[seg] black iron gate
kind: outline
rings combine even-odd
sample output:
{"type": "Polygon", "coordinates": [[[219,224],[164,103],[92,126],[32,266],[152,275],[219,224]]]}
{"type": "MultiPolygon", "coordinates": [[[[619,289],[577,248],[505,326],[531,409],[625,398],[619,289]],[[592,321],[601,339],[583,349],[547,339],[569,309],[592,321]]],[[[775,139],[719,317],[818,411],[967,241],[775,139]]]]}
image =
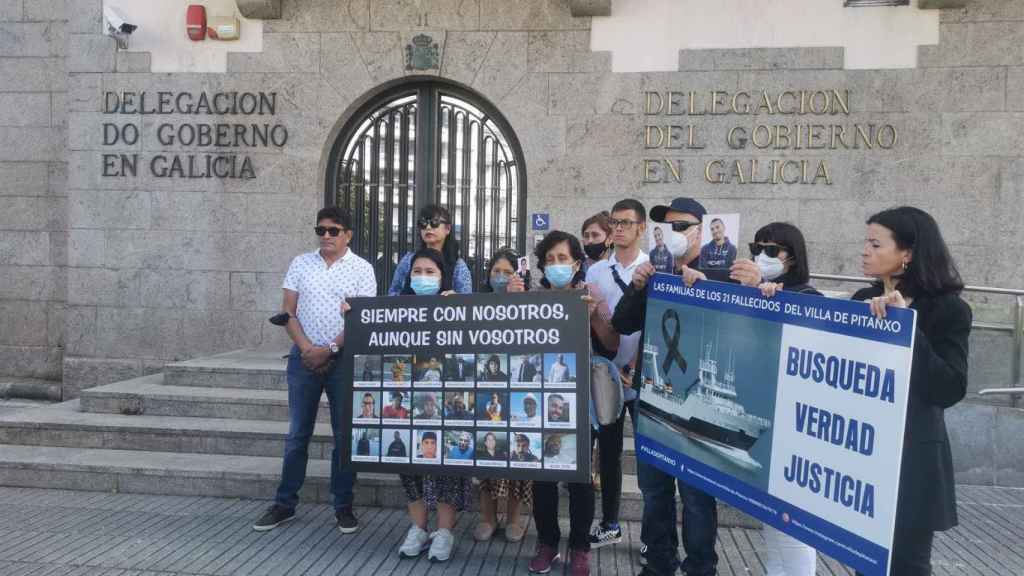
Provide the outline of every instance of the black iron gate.
{"type": "Polygon", "coordinates": [[[510,246],[522,254],[525,244],[525,211],[526,189],[521,149],[510,127],[493,106],[464,88],[435,78],[406,82],[384,89],[363,105],[341,131],[331,153],[325,202],[351,209],[357,227],[351,247],[375,266],[380,293],[386,292],[399,257],[419,244],[415,216],[420,207],[433,203],[445,205],[453,216],[453,233],[461,244],[461,253],[472,271],[475,285],[480,283],[487,258],[500,247],[510,246]]]}

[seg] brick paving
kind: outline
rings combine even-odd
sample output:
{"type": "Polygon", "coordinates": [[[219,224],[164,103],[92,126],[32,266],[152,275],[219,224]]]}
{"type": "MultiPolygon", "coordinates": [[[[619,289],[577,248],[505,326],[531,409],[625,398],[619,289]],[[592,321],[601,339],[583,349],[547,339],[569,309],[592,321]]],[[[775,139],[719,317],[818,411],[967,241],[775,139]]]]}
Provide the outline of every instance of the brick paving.
{"type": "MultiPolygon", "coordinates": [[[[368,508],[357,510],[364,528],[356,534],[345,536],[334,530],[332,509],[323,505],[301,506],[298,520],[268,533],[255,533],[249,526],[267,504],[261,501],[196,497],[158,496],[0,487],[0,576],[280,576],[354,575],[451,576],[476,574],[527,575],[526,564],[536,540],[532,528],[523,542],[515,544],[497,538],[488,543],[474,543],[471,533],[476,514],[464,514],[457,527],[457,548],[448,564],[431,564],[424,559],[400,560],[395,552],[408,524],[400,509],[368,508]]],[[[936,574],[1024,575],[1024,555],[1016,546],[1024,537],[1024,490],[962,486],[959,491],[962,526],[937,538],[934,555],[936,574]]],[[[719,532],[720,575],[763,575],[764,542],[758,529],[724,528],[719,532]]],[[[624,543],[594,551],[592,563],[594,576],[628,576],[638,573],[639,523],[627,523],[624,543]]],[[[846,568],[826,557],[819,557],[818,575],[851,574],[846,568]]]]}

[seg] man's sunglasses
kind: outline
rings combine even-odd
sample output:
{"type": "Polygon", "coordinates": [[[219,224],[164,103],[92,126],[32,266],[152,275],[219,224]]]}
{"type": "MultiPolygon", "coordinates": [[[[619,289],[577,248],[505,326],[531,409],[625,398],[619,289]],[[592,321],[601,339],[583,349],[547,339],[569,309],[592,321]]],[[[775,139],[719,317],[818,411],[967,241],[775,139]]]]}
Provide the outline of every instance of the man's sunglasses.
{"type": "Polygon", "coordinates": [[[441,226],[450,223],[446,220],[441,218],[418,218],[417,223],[419,229],[434,228],[438,228],[441,226]]]}
{"type": "Polygon", "coordinates": [[[685,232],[694,226],[699,226],[700,222],[679,221],[675,221],[670,223],[671,227],[674,232],[685,232]]]}
{"type": "Polygon", "coordinates": [[[314,229],[315,234],[320,237],[322,237],[326,234],[333,238],[339,236],[341,233],[347,231],[343,228],[337,227],[330,227],[316,226],[314,229]]]}
{"type": "Polygon", "coordinates": [[[750,252],[755,257],[759,255],[763,252],[769,257],[773,258],[778,256],[781,251],[786,250],[786,246],[776,245],[777,244],[766,245],[754,242],[749,243],[750,252]]]}

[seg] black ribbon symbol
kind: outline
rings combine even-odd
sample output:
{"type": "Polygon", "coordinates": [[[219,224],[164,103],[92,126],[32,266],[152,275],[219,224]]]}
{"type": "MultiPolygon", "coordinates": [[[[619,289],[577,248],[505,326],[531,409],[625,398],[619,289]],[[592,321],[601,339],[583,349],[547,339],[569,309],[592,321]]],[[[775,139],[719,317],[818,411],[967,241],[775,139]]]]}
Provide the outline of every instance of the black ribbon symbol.
{"type": "Polygon", "coordinates": [[[662,319],[662,329],[663,337],[667,347],[667,353],[662,365],[662,371],[668,381],[669,368],[675,363],[684,374],[687,369],[687,363],[679,349],[679,343],[681,332],[681,321],[676,310],[669,309],[664,312],[662,319]],[[674,322],[674,329],[670,337],[668,326],[669,319],[674,322]]]}

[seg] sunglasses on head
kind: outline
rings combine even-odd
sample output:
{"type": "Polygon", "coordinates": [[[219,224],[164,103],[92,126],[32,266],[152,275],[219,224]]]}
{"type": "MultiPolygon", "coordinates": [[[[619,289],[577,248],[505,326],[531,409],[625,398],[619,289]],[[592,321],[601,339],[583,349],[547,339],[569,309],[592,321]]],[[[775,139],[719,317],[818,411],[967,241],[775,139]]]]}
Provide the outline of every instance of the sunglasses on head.
{"type": "Polygon", "coordinates": [[[316,226],[314,229],[315,234],[320,237],[322,237],[326,234],[331,237],[335,237],[339,236],[342,232],[347,231],[343,228],[337,227],[330,227],[316,226]]]}
{"type": "Polygon", "coordinates": [[[433,228],[438,228],[443,225],[448,224],[448,221],[442,218],[435,217],[433,218],[422,218],[422,217],[417,220],[417,224],[420,229],[433,228]]]}
{"type": "Polygon", "coordinates": [[[670,223],[671,227],[674,232],[685,232],[694,226],[699,226],[700,222],[679,221],[675,221],[670,223]]]}
{"type": "Polygon", "coordinates": [[[781,251],[786,250],[786,247],[776,244],[766,245],[755,242],[750,242],[749,247],[750,251],[753,256],[757,256],[763,252],[769,257],[773,258],[778,256],[781,251]]]}

